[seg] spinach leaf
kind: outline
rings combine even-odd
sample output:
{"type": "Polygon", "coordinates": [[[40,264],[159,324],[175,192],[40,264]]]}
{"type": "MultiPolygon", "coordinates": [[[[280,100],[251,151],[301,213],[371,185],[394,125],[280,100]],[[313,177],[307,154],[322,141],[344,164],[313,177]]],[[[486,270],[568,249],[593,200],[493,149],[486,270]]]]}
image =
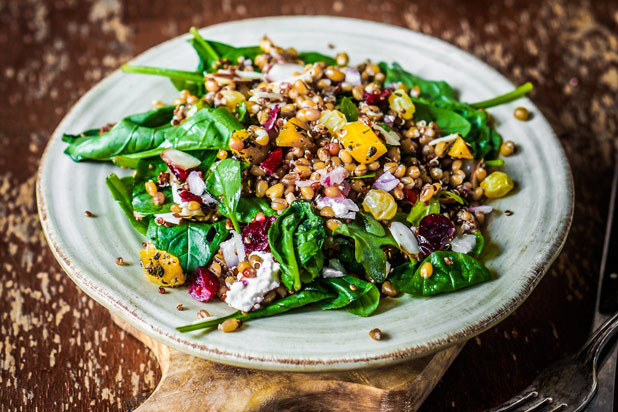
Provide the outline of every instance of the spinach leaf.
{"type": "Polygon", "coordinates": [[[325,62],[332,67],[337,65],[336,59],[332,57],[316,52],[299,52],[299,59],[303,61],[303,63],[308,64],[313,64],[319,62],[325,62]]]}
{"type": "Polygon", "coordinates": [[[239,233],[241,232],[236,214],[237,208],[241,193],[241,164],[236,160],[228,158],[216,164],[206,180],[206,188],[208,192],[219,200],[219,209],[221,213],[230,218],[234,226],[235,230],[239,233]]]}
{"type": "Polygon", "coordinates": [[[71,140],[65,151],[74,161],[89,160],[96,160],[109,161],[113,156],[130,154],[148,150],[158,146],[165,141],[164,134],[172,128],[170,122],[173,116],[174,107],[169,106],[125,117],[110,130],[102,135],[94,136],[88,130],[85,137],[74,138],[71,134],[66,136],[64,140],[71,140]]]}
{"type": "Polygon", "coordinates": [[[357,108],[355,104],[351,100],[349,97],[343,97],[341,101],[341,111],[345,116],[348,122],[353,122],[358,120],[359,113],[357,108]]]}
{"type": "Polygon", "coordinates": [[[161,172],[166,172],[168,168],[166,163],[159,158],[139,160],[135,175],[135,184],[132,191],[132,203],[134,211],[144,215],[151,215],[155,214],[166,213],[170,211],[172,195],[171,187],[166,187],[159,189],[165,196],[166,202],[160,205],[153,204],[153,197],[146,191],[145,184],[149,181],[157,182],[157,178],[161,172]]]}
{"type": "Polygon", "coordinates": [[[367,217],[359,213],[356,220],[353,222],[340,225],[333,233],[350,237],[354,240],[355,248],[355,258],[358,263],[362,264],[368,276],[376,282],[381,282],[385,280],[387,276],[386,269],[387,258],[385,252],[380,248],[388,245],[398,247],[391,235],[387,233],[383,236],[377,236],[367,231],[367,217]]]}
{"type": "Polygon", "coordinates": [[[430,214],[440,213],[440,206],[438,196],[433,196],[426,205],[419,199],[414,205],[411,210],[406,220],[412,224],[412,226],[418,226],[421,219],[430,214]]]}
{"type": "Polygon", "coordinates": [[[335,298],[323,301],[319,305],[323,310],[342,308],[358,316],[367,316],[374,312],[378,308],[380,295],[378,288],[374,284],[352,276],[345,276],[340,278],[320,279],[320,283],[332,290],[338,295],[335,298]],[[356,286],[355,290],[350,290],[350,285],[356,286]]]}
{"type": "Polygon", "coordinates": [[[247,108],[246,103],[247,102],[243,101],[237,106],[236,110],[236,114],[239,121],[244,124],[248,122],[249,121],[249,117],[247,108]]]}
{"type": "Polygon", "coordinates": [[[281,280],[286,287],[291,290],[301,290],[301,271],[306,271],[308,275],[303,276],[303,280],[308,281],[318,276],[324,261],[322,246],[326,235],[323,221],[313,213],[310,202],[302,200],[297,200],[288,207],[271,226],[268,233],[268,238],[272,254],[281,266],[281,280]]]}
{"type": "Polygon", "coordinates": [[[362,215],[362,219],[364,223],[366,231],[371,234],[380,237],[387,235],[385,231],[384,226],[371,215],[367,213],[363,212],[358,212],[362,215]]]}
{"type": "Polygon", "coordinates": [[[165,250],[179,259],[181,267],[187,272],[192,272],[199,266],[203,266],[207,264],[218,249],[221,242],[226,239],[228,232],[225,226],[225,219],[215,223],[189,222],[184,222],[179,225],[174,225],[170,227],[163,225],[157,225],[152,219],[148,227],[147,235],[153,243],[157,249],[165,250]]]}
{"type": "Polygon", "coordinates": [[[168,148],[172,148],[184,151],[201,150],[213,150],[228,149],[228,141],[234,131],[244,128],[238,120],[229,110],[223,107],[214,109],[206,107],[199,110],[179,126],[172,127],[166,131],[164,140],[158,146],[146,151],[130,154],[125,157],[132,158],[145,158],[158,155],[168,148]]]}
{"type": "Polygon", "coordinates": [[[455,101],[456,99],[454,91],[448,83],[444,81],[434,81],[423,79],[404,70],[399,64],[395,62],[390,66],[384,62],[380,62],[379,66],[381,70],[386,76],[384,84],[388,85],[392,83],[397,83],[401,82],[411,89],[415,86],[418,86],[421,92],[421,96],[428,99],[430,101],[438,100],[455,101]]]}
{"type": "Polygon", "coordinates": [[[414,296],[429,296],[453,291],[489,280],[491,276],[490,272],[480,261],[469,255],[457,252],[447,251],[438,251],[431,254],[414,270],[415,265],[409,263],[396,267],[390,279],[399,290],[414,296]],[[426,279],[421,276],[420,269],[425,262],[430,262],[433,267],[433,275],[426,279]]]}
{"type": "MultiPolygon", "coordinates": [[[[239,222],[246,223],[250,223],[256,215],[260,212],[264,213],[267,216],[271,216],[276,215],[276,211],[271,208],[269,202],[262,198],[255,197],[251,198],[240,197],[236,210],[236,217],[239,222]]],[[[222,210],[220,207],[220,213],[227,217],[227,210],[222,210]]]]}
{"type": "Polygon", "coordinates": [[[263,53],[259,46],[242,47],[238,48],[227,44],[205,39],[201,36],[196,28],[192,27],[190,31],[194,38],[188,40],[196,52],[200,60],[197,72],[212,72],[216,70],[217,61],[228,60],[234,64],[238,63],[240,57],[253,60],[258,55],[263,53]]]}
{"type": "Polygon", "coordinates": [[[112,173],[106,179],[106,184],[112,195],[119,205],[129,220],[132,226],[142,235],[146,235],[148,224],[148,220],[137,220],[133,213],[133,208],[131,201],[132,192],[134,184],[133,177],[129,176],[120,179],[116,174],[112,173]]]}
{"type": "Polygon", "coordinates": [[[62,139],[62,141],[69,143],[71,143],[80,138],[87,137],[92,137],[99,136],[100,132],[100,128],[96,128],[94,129],[90,129],[83,132],[79,134],[63,134],[62,139]]]}
{"type": "Polygon", "coordinates": [[[458,114],[454,111],[443,109],[420,99],[412,98],[415,108],[414,118],[416,121],[421,120],[428,122],[434,121],[440,128],[443,134],[451,134],[458,133],[463,137],[467,136],[471,129],[470,122],[458,114]]]}
{"type": "Polygon", "coordinates": [[[308,287],[294,294],[285,297],[269,305],[248,313],[243,314],[243,312],[238,311],[226,316],[194,324],[184,326],[176,328],[181,332],[188,332],[217,326],[225,320],[233,318],[241,320],[247,320],[277,315],[301,307],[314,303],[333,298],[334,294],[323,288],[318,288],[314,286],[310,287],[308,287]]]}

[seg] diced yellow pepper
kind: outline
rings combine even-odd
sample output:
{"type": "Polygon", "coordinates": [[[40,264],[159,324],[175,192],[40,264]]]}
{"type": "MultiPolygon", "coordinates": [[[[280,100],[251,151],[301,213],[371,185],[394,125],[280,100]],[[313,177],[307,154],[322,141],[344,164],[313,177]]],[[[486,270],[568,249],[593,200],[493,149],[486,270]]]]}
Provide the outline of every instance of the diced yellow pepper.
{"type": "Polygon", "coordinates": [[[324,125],[334,136],[342,128],[344,127],[347,122],[346,118],[340,111],[336,110],[325,110],[321,112],[321,116],[317,123],[324,125]]]}
{"type": "Polygon", "coordinates": [[[505,173],[500,171],[497,171],[492,173],[483,180],[480,185],[483,190],[486,197],[491,198],[499,198],[504,196],[512,190],[514,186],[512,179],[505,173]]]}
{"type": "Polygon", "coordinates": [[[448,155],[455,158],[468,159],[474,159],[472,154],[466,143],[462,137],[458,137],[453,144],[449,150],[448,155]]]}
{"type": "Polygon", "coordinates": [[[386,147],[373,131],[370,127],[359,121],[346,124],[339,132],[339,139],[343,146],[357,162],[365,164],[373,162],[387,152],[386,147]]]}
{"type": "Polygon", "coordinates": [[[230,140],[235,139],[241,140],[243,143],[243,148],[239,150],[230,146],[230,150],[237,156],[252,164],[257,164],[263,161],[267,156],[269,149],[269,145],[261,145],[256,142],[256,136],[248,130],[244,129],[234,131],[230,140]]]}
{"type": "Polygon", "coordinates": [[[307,124],[294,117],[292,117],[281,129],[276,140],[276,145],[283,147],[299,147],[305,149],[313,148],[314,144],[307,131],[309,129],[307,124]]]}
{"type": "Polygon", "coordinates": [[[225,98],[225,107],[232,112],[234,112],[238,104],[246,100],[245,96],[241,93],[235,90],[229,90],[225,89],[220,91],[221,95],[225,98]]]}
{"type": "Polygon", "coordinates": [[[140,258],[143,270],[146,277],[150,281],[162,286],[174,287],[184,284],[186,280],[186,276],[181,267],[178,258],[172,255],[167,252],[156,249],[150,242],[146,247],[146,249],[140,250],[140,258]]]}
{"type": "Polygon", "coordinates": [[[415,107],[411,99],[407,93],[402,89],[396,89],[389,97],[389,103],[390,109],[402,116],[403,119],[407,120],[412,119],[413,115],[415,111],[415,107]]]}

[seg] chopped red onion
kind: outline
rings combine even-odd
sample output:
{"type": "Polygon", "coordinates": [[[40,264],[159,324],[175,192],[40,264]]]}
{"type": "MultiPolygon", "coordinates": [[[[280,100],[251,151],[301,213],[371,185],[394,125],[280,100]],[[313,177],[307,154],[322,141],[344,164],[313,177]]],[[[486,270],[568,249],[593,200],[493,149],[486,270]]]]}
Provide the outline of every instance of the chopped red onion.
{"type": "Polygon", "coordinates": [[[280,107],[280,106],[276,105],[270,112],[268,118],[264,124],[264,128],[266,131],[270,131],[274,126],[276,122],[278,115],[280,107]]]}
{"type": "Polygon", "coordinates": [[[353,86],[357,86],[362,84],[361,77],[359,71],[353,68],[347,68],[345,71],[345,78],[344,82],[348,84],[353,86]]]}
{"type": "Polygon", "coordinates": [[[202,178],[201,172],[197,171],[193,171],[189,173],[186,182],[189,186],[189,191],[193,194],[197,196],[201,196],[204,192],[206,188],[206,184],[202,178]]]}
{"type": "Polygon", "coordinates": [[[359,208],[354,201],[343,196],[336,197],[332,197],[324,196],[316,199],[316,207],[320,210],[328,206],[332,208],[334,213],[335,217],[339,218],[348,219],[355,219],[355,212],[359,212],[359,208]]]}
{"type": "Polygon", "coordinates": [[[320,183],[326,187],[338,185],[343,182],[345,178],[349,177],[349,173],[343,166],[339,166],[334,169],[321,178],[320,183]]]}
{"type": "Polygon", "coordinates": [[[473,213],[480,212],[486,214],[488,214],[492,212],[493,211],[493,207],[488,205],[481,205],[477,206],[469,207],[468,210],[473,213]]]}
{"type": "Polygon", "coordinates": [[[388,192],[394,189],[401,181],[389,172],[385,172],[376,180],[372,186],[372,188],[382,190],[388,192]]]}
{"type": "Polygon", "coordinates": [[[299,187],[303,187],[310,186],[316,183],[319,183],[319,180],[297,180],[295,183],[295,185],[299,187]]]}
{"type": "Polygon", "coordinates": [[[344,181],[340,186],[340,188],[344,196],[348,196],[348,195],[351,190],[351,186],[349,182],[348,181],[344,181]]]}

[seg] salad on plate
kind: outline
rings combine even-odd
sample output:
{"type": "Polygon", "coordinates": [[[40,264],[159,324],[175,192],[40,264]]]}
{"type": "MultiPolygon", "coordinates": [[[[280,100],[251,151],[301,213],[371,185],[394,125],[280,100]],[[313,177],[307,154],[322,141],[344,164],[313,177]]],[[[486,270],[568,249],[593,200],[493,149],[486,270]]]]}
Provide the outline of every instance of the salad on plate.
{"type": "Polygon", "coordinates": [[[351,65],[345,52],[332,56],[280,47],[264,36],[257,46],[239,48],[202,38],[195,28],[189,41],[201,61],[195,71],[124,65],[123,72],[166,76],[180,92],[171,105],[156,100],[151,111],[127,116],[117,123],[63,137],[68,144],[65,153],[76,161],[106,161],[135,171],[129,176],[108,175],[106,185],[134,228],[148,239],[139,255],[144,275],[165,293],[165,288],[186,286],[189,294],[200,303],[219,298],[235,310],[225,317],[211,318],[206,310],[198,311],[203,320],[177,329],[184,332],[217,326],[226,333],[237,329],[242,321],[274,315],[311,304],[325,310],[342,309],[359,316],[372,315],[383,298],[406,294],[425,297],[454,291],[490,280],[493,275],[478,258],[484,246],[483,224],[493,209],[489,200],[507,195],[515,185],[501,167],[516,148],[513,142],[501,139],[486,108],[518,100],[533,88],[529,82],[507,94],[477,103],[462,103],[449,83],[419,78],[395,63],[365,61],[351,65]]]}

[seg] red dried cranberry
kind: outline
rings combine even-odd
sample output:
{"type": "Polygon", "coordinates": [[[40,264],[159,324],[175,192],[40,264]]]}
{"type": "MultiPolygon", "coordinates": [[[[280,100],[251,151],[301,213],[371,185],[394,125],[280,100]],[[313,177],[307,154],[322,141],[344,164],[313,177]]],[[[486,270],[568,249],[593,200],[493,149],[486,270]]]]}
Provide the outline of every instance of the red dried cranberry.
{"type": "Polygon", "coordinates": [[[189,294],[196,300],[202,302],[206,302],[212,299],[216,294],[219,288],[219,281],[217,277],[205,267],[198,267],[195,274],[189,284],[188,289],[189,294]]]}
{"type": "Polygon", "coordinates": [[[365,99],[366,103],[372,105],[378,105],[382,104],[386,102],[391,93],[391,89],[375,89],[372,93],[364,92],[363,95],[363,99],[365,99]]]}
{"type": "Polygon", "coordinates": [[[170,164],[167,165],[169,169],[175,176],[179,181],[184,183],[187,177],[191,171],[195,170],[195,168],[190,169],[186,170],[182,169],[170,164]]]}
{"type": "Polygon", "coordinates": [[[264,161],[260,164],[260,168],[266,172],[272,175],[282,164],[283,152],[281,148],[276,148],[269,153],[264,161]]]}
{"type": "Polygon", "coordinates": [[[424,255],[428,255],[435,251],[442,250],[446,248],[454,236],[455,228],[453,224],[448,218],[441,214],[436,213],[424,217],[420,222],[418,228],[417,237],[419,249],[424,255]]]}
{"type": "Polygon", "coordinates": [[[405,197],[406,201],[411,204],[414,205],[418,199],[419,191],[418,189],[405,189],[403,190],[405,197]]]}
{"type": "Polygon", "coordinates": [[[270,247],[268,241],[268,231],[272,223],[276,220],[275,216],[267,217],[263,222],[254,221],[245,226],[242,232],[242,237],[245,248],[248,252],[261,251],[270,251],[270,247]]]}
{"type": "Polygon", "coordinates": [[[270,131],[275,126],[276,122],[280,108],[278,105],[271,110],[267,119],[263,126],[266,131],[270,131]]]}
{"type": "Polygon", "coordinates": [[[180,198],[184,201],[187,202],[191,201],[195,201],[201,204],[203,203],[202,198],[186,190],[182,190],[179,194],[180,198]]]}

